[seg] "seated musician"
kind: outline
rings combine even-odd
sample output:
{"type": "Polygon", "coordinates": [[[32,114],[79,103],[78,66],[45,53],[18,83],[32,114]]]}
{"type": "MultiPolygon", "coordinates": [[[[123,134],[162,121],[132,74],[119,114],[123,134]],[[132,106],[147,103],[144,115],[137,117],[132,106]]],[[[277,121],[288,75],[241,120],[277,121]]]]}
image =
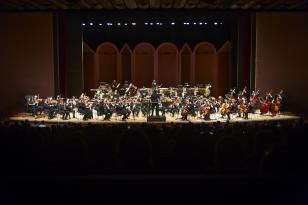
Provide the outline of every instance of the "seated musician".
{"type": "Polygon", "coordinates": [[[118,81],[114,80],[113,81],[111,87],[113,91],[114,91],[118,89],[120,85],[121,84],[116,82],[118,81]]]}
{"type": "Polygon", "coordinates": [[[62,99],[58,105],[58,112],[61,116],[62,114],[62,120],[67,120],[69,117],[69,109],[68,111],[67,106],[66,101],[65,103],[62,99]]]}

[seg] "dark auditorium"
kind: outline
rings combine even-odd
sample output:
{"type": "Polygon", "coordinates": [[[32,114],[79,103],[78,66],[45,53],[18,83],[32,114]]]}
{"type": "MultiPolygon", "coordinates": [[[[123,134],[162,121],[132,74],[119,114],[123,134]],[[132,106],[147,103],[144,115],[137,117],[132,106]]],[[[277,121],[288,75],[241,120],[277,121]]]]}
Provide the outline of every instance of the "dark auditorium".
{"type": "Polygon", "coordinates": [[[152,204],[207,204],[308,204],[308,196],[308,75],[308,0],[94,0],[8,0],[0,2],[0,86],[1,90],[0,111],[0,204],[86,204],[97,201],[107,204],[129,203],[152,204]]]}

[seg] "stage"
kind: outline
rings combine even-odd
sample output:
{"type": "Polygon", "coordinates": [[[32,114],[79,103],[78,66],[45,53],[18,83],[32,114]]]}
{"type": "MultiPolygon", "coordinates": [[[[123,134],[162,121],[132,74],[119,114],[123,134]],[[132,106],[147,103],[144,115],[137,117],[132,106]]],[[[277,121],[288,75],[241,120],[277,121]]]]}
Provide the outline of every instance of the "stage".
{"type": "MultiPolygon", "coordinates": [[[[197,124],[200,123],[212,124],[219,121],[223,123],[227,121],[227,117],[222,118],[219,114],[212,114],[209,120],[205,120],[199,117],[195,117],[189,116],[187,120],[182,120],[180,115],[173,117],[166,113],[166,122],[147,122],[147,118],[141,116],[134,118],[132,116],[126,120],[122,120],[122,116],[114,116],[109,120],[105,120],[101,117],[94,116],[94,119],[82,120],[82,117],[77,118],[73,118],[66,120],[62,120],[60,115],[53,119],[48,119],[47,116],[32,117],[30,113],[20,113],[16,115],[9,118],[10,122],[17,122],[28,121],[31,123],[38,123],[44,121],[45,124],[68,124],[72,123],[83,124],[109,124],[126,123],[130,124],[153,123],[173,123],[171,124],[180,123],[193,123],[197,124]]],[[[249,123],[253,122],[260,123],[267,121],[298,121],[301,119],[300,117],[288,112],[284,112],[276,116],[269,115],[251,114],[250,112],[248,119],[244,119],[236,115],[238,114],[232,114],[229,123],[249,123]]]]}

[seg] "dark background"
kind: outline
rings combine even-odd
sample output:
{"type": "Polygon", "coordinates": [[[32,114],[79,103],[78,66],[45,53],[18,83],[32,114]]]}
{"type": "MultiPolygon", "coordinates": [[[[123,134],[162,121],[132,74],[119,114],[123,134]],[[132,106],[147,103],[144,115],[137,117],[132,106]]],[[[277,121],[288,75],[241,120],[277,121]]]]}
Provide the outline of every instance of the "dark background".
{"type": "Polygon", "coordinates": [[[81,21],[87,25],[81,27],[83,28],[83,40],[94,50],[103,42],[112,42],[120,49],[126,42],[132,50],[139,42],[148,42],[156,47],[163,42],[173,42],[179,49],[187,42],[192,49],[198,42],[205,41],[211,42],[218,49],[227,41],[232,43],[236,36],[237,32],[236,28],[238,15],[236,13],[224,12],[202,11],[198,10],[186,11],[170,11],[172,10],[164,12],[154,11],[147,11],[99,12],[85,12],[81,14],[81,21]],[[154,22],[152,26],[143,24],[146,22],[154,22]],[[113,26],[106,26],[107,21],[113,23],[113,26]],[[207,25],[199,25],[199,22],[207,22],[207,25]],[[155,24],[160,21],[163,25],[159,26],[155,24]],[[132,26],[130,22],[135,22],[137,26],[132,26]],[[183,22],[189,22],[189,25],[184,25],[183,22]],[[94,26],[89,26],[91,21],[94,26]],[[125,22],[127,22],[128,26],[124,26],[125,22]],[[171,25],[171,22],[175,22],[175,25],[171,25]],[[214,25],[214,21],[219,24],[214,25]],[[116,25],[120,22],[121,26],[116,25]],[[192,23],[194,22],[198,23],[195,25],[192,23]],[[102,22],[102,26],[98,25],[102,22]]]}

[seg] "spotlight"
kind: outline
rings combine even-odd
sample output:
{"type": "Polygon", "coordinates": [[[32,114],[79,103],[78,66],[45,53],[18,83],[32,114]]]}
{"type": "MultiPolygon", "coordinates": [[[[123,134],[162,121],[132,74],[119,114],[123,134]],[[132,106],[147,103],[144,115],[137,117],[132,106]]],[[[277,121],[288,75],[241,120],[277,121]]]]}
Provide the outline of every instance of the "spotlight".
{"type": "Polygon", "coordinates": [[[153,25],[152,21],[150,24],[151,25],[153,25]]]}
{"type": "Polygon", "coordinates": [[[147,21],[146,23],[145,21],[145,25],[148,25],[147,21]]]}
{"type": "Polygon", "coordinates": [[[102,23],[99,23],[99,26],[102,26],[102,23]]]}
{"type": "Polygon", "coordinates": [[[117,23],[118,26],[121,26],[121,23],[117,23]]]}
{"type": "Polygon", "coordinates": [[[187,22],[186,25],[189,25],[191,23],[187,22]]]}
{"type": "Polygon", "coordinates": [[[192,24],[196,25],[198,23],[195,22],[192,24]]]}
{"type": "Polygon", "coordinates": [[[131,25],[136,26],[136,23],[134,22],[131,23],[133,24],[131,25]]]}
{"type": "Polygon", "coordinates": [[[127,26],[129,24],[125,23],[124,22],[124,26],[127,26]]]}
{"type": "Polygon", "coordinates": [[[214,21],[214,25],[217,25],[219,23],[215,22],[214,21]]]}
{"type": "Polygon", "coordinates": [[[199,21],[199,25],[202,25],[204,23],[200,22],[199,21]]]}
{"type": "Polygon", "coordinates": [[[171,22],[171,25],[175,25],[175,22],[171,22]]]}
{"type": "Polygon", "coordinates": [[[224,23],[220,22],[220,26],[221,25],[224,23]]]}
{"type": "Polygon", "coordinates": [[[108,21],[107,26],[112,26],[113,24],[109,22],[108,21]]]}
{"type": "Polygon", "coordinates": [[[164,23],[160,23],[160,26],[164,25],[162,24],[164,23]]]}
{"type": "Polygon", "coordinates": [[[85,26],[87,24],[83,23],[82,22],[82,26],[85,26]]]}
{"type": "Polygon", "coordinates": [[[91,21],[90,26],[93,26],[93,23],[91,21]]]}
{"type": "Polygon", "coordinates": [[[161,23],[157,22],[156,25],[159,25],[161,23]]]}

